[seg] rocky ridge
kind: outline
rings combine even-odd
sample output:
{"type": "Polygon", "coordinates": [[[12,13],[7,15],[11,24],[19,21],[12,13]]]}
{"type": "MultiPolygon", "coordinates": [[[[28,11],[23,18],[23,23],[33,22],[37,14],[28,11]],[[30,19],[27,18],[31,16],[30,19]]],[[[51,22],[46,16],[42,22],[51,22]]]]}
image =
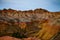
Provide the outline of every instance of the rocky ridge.
{"type": "Polygon", "coordinates": [[[51,40],[49,39],[53,38],[53,36],[60,32],[60,12],[50,12],[44,9],[40,9],[42,8],[33,10],[20,11],[22,10],[18,11],[12,9],[8,9],[0,10],[0,36],[6,36],[4,35],[11,36],[19,38],[30,37],[36,37],[41,39],[42,40],[51,40]]]}

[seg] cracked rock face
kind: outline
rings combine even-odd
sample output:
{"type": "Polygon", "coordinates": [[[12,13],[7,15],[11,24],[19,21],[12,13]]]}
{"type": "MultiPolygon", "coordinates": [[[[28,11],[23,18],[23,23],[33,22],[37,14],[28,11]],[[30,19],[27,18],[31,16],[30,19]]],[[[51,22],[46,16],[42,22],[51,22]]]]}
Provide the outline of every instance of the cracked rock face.
{"type": "MultiPolygon", "coordinates": [[[[10,36],[18,38],[22,38],[33,37],[40,38],[42,40],[49,40],[53,38],[56,36],[57,37],[56,33],[57,35],[60,31],[60,12],[50,12],[44,9],[40,9],[42,8],[33,10],[21,11],[17,11],[12,9],[8,9],[0,10],[0,36],[10,36]]],[[[59,35],[58,34],[58,36],[59,36],[59,35]]],[[[53,39],[53,40],[54,40],[55,39],[53,39]]]]}

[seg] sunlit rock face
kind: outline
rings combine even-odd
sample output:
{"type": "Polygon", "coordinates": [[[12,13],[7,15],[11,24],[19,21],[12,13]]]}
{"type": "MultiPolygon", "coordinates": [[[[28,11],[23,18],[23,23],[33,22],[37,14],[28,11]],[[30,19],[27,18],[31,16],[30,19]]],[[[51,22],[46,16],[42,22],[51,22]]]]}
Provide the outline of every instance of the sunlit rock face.
{"type": "Polygon", "coordinates": [[[4,37],[0,37],[0,40],[22,40],[17,38],[6,36],[2,36],[4,37]]]}
{"type": "Polygon", "coordinates": [[[34,37],[24,38],[22,39],[16,38],[9,36],[2,36],[4,37],[0,37],[0,40],[41,40],[39,39],[34,37]]]}
{"type": "MultiPolygon", "coordinates": [[[[49,40],[53,39],[54,40],[54,37],[57,37],[57,33],[58,34],[60,34],[60,12],[50,12],[44,9],[39,8],[41,9],[29,10],[23,11],[19,10],[19,11],[11,9],[8,9],[0,10],[0,36],[10,36],[18,38],[22,38],[33,37],[40,38],[42,40],[49,40]]],[[[59,36],[60,35],[58,35],[58,36],[59,36]]],[[[59,38],[59,40],[60,40],[60,39],[59,38]]]]}

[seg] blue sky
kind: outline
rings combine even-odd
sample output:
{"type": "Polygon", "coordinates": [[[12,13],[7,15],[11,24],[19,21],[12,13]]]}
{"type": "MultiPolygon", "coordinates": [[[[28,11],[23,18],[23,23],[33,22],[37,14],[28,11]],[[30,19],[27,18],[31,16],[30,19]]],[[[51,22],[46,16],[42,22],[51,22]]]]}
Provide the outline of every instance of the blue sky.
{"type": "Polygon", "coordinates": [[[0,0],[0,9],[7,8],[7,9],[10,8],[18,10],[28,10],[32,9],[41,8],[46,9],[50,11],[60,11],[60,0],[0,0]]]}

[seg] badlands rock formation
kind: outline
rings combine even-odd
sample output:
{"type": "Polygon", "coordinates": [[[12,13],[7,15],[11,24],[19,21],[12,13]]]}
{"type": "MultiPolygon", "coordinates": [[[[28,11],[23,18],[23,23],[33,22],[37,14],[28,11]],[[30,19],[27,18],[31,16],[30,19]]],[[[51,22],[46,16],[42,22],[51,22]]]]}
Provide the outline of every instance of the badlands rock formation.
{"type": "MultiPolygon", "coordinates": [[[[57,34],[59,37],[60,31],[60,12],[50,12],[44,9],[40,9],[42,8],[33,10],[20,11],[22,10],[17,11],[12,9],[6,9],[0,10],[0,36],[10,36],[18,38],[22,38],[33,37],[40,38],[42,40],[55,40],[53,39],[57,38],[57,34]]],[[[60,40],[60,39],[59,38],[59,40],[60,40]]]]}

